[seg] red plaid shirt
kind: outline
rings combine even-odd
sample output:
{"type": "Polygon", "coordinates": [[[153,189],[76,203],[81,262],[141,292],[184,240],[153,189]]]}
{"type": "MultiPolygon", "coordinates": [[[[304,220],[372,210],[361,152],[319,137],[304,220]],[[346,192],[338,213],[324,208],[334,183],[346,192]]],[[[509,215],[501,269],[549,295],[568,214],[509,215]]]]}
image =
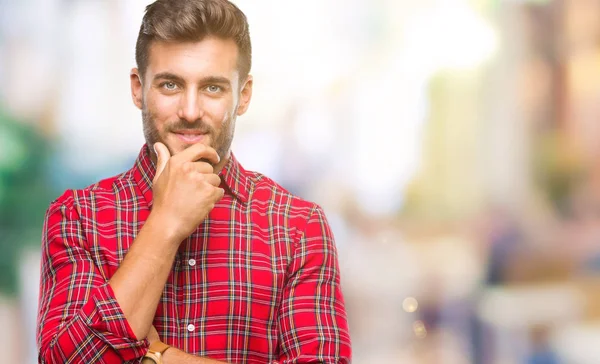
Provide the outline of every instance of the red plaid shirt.
{"type": "MultiPolygon", "coordinates": [[[[189,353],[235,363],[349,363],[351,355],[350,341],[333,237],[321,207],[292,195],[265,176],[244,170],[233,155],[220,174],[226,194],[192,235],[182,242],[166,284],[153,322],[164,342],[189,353]]],[[[39,362],[46,363],[139,363],[148,349],[148,341],[135,337],[108,283],[149,215],[152,203],[152,183],[155,167],[144,146],[132,169],[118,176],[104,180],[85,189],[68,191],[50,205],[46,215],[42,241],[42,260],[38,332],[39,362]]]]}

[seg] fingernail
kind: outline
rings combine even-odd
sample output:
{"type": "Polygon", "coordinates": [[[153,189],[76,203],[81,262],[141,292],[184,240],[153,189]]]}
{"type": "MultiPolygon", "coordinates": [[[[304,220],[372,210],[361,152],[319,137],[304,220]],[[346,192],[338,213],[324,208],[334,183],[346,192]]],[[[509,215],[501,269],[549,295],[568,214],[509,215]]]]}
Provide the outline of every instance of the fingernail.
{"type": "Polygon", "coordinates": [[[157,149],[156,148],[156,144],[153,144],[153,149],[156,155],[158,155],[157,149]]]}

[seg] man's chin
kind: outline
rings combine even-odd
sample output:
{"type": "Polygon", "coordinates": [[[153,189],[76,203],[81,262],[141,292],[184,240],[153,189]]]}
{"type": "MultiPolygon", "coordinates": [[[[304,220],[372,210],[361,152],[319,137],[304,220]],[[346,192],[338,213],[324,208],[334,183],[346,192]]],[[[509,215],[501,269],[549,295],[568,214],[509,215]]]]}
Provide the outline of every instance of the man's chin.
{"type": "Polygon", "coordinates": [[[171,155],[173,155],[183,151],[184,150],[196,144],[203,144],[211,146],[210,145],[210,140],[206,139],[194,142],[185,141],[179,140],[175,138],[171,138],[168,142],[164,143],[167,147],[171,153],[171,155]]]}

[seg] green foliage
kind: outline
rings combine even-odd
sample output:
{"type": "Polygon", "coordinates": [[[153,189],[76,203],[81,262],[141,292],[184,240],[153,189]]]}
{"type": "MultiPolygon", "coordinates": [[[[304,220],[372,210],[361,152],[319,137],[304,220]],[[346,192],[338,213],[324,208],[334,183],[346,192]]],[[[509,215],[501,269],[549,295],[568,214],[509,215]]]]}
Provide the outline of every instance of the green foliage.
{"type": "Polygon", "coordinates": [[[19,122],[5,113],[0,108],[0,292],[12,294],[16,292],[18,262],[21,251],[28,246],[39,246],[44,214],[50,201],[56,194],[49,185],[46,169],[48,164],[49,144],[32,126],[19,122]]]}

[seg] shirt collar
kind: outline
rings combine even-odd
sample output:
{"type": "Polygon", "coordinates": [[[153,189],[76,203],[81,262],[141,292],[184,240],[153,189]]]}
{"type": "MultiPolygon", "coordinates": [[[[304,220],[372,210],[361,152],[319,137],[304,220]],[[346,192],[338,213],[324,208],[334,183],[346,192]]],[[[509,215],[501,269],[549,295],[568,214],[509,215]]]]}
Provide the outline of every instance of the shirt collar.
{"type": "MultiPolygon", "coordinates": [[[[221,178],[221,187],[225,189],[226,193],[230,194],[244,203],[248,202],[253,183],[249,177],[249,173],[244,169],[235,157],[231,152],[229,159],[223,168],[218,174],[221,178]]],[[[148,205],[152,206],[152,181],[156,172],[156,166],[150,157],[148,145],[144,145],[141,150],[135,162],[133,169],[133,177],[148,205]]]]}
{"type": "Polygon", "coordinates": [[[228,161],[220,172],[219,172],[222,182],[225,186],[236,198],[245,203],[249,200],[251,190],[253,189],[253,184],[248,172],[240,164],[232,152],[230,152],[229,160],[228,161]]]}

